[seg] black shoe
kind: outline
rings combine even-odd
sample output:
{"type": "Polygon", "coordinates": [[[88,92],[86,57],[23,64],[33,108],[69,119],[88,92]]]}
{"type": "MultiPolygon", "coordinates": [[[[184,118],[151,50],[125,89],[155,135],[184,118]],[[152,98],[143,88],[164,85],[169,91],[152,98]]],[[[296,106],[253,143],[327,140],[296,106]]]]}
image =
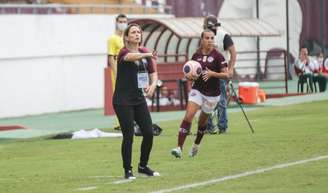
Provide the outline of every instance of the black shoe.
{"type": "Polygon", "coordinates": [[[133,175],[132,170],[127,170],[126,172],[125,170],[125,174],[124,178],[127,179],[133,180],[137,178],[133,175]]]}
{"type": "Polygon", "coordinates": [[[226,133],[226,129],[219,129],[219,134],[225,134],[226,133]]]}
{"type": "Polygon", "coordinates": [[[138,169],[138,173],[143,174],[147,176],[160,176],[160,174],[158,172],[154,171],[147,166],[143,167],[142,168],[139,164],[138,169]]]}

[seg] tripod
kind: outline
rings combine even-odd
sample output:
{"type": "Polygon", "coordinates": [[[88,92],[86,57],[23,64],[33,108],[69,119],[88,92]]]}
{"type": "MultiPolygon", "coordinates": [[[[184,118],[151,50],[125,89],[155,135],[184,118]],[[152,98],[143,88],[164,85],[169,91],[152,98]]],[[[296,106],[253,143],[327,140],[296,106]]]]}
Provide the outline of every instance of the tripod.
{"type": "MultiPolygon", "coordinates": [[[[210,133],[216,133],[217,128],[219,124],[219,122],[223,113],[222,107],[221,109],[219,102],[213,111],[209,118],[210,119],[212,120],[212,128],[210,129],[209,130],[210,133]],[[218,112],[219,114],[219,115],[217,114],[218,112]]],[[[229,80],[228,85],[231,91],[229,98],[228,96],[227,105],[228,105],[231,99],[231,97],[234,97],[236,102],[241,109],[246,120],[252,133],[254,133],[254,130],[244,110],[243,106],[240,101],[238,96],[235,91],[234,87],[231,80],[230,82],[229,80]]]]}

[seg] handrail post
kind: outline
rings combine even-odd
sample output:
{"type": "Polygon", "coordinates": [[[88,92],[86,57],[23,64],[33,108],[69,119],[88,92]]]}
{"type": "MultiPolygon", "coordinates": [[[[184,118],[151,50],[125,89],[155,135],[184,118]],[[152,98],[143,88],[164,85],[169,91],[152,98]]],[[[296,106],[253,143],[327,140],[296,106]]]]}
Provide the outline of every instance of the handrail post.
{"type": "Polygon", "coordinates": [[[288,65],[290,64],[286,63],[290,60],[288,60],[289,54],[288,55],[287,51],[283,52],[284,54],[284,59],[285,57],[284,61],[285,77],[285,89],[287,95],[288,93],[288,65]]]}

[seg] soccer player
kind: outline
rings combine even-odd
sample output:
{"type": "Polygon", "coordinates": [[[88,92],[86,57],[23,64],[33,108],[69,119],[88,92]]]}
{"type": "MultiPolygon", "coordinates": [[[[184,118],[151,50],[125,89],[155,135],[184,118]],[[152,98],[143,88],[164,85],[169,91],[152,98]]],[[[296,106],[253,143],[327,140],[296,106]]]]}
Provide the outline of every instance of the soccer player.
{"type": "Polygon", "coordinates": [[[140,26],[136,24],[130,24],[124,32],[125,47],[121,49],[118,58],[118,64],[116,86],[113,98],[113,106],[120,123],[123,136],[121,151],[123,162],[123,166],[126,179],[135,179],[132,172],[131,160],[132,158],[132,147],[134,135],[134,121],[139,125],[143,138],[141,145],[141,150],[140,161],[138,167],[138,172],[150,176],[159,176],[159,173],[154,171],[148,167],[148,162],[153,143],[153,133],[151,116],[146,103],[145,96],[152,96],[156,87],[156,84],[158,79],[154,61],[157,57],[156,51],[150,52],[140,45],[142,38],[142,32],[140,26]]]}
{"type": "Polygon", "coordinates": [[[192,59],[200,63],[202,67],[203,71],[200,77],[194,80],[191,91],[189,93],[188,103],[185,115],[180,125],[180,129],[178,135],[178,147],[172,149],[171,154],[177,158],[182,158],[182,151],[184,142],[190,130],[193,118],[198,110],[201,109],[198,121],[198,129],[196,138],[188,155],[192,157],[197,154],[199,146],[207,126],[207,122],[209,115],[214,109],[218,102],[220,98],[220,79],[226,79],[230,77],[227,71],[227,64],[223,57],[214,47],[214,42],[215,34],[211,30],[207,29],[202,32],[201,37],[201,45],[199,49],[193,54],[192,59]]]}
{"type": "MultiPolygon", "coordinates": [[[[216,17],[212,15],[208,15],[204,20],[204,24],[203,29],[209,29],[215,33],[215,43],[216,47],[221,54],[225,57],[225,59],[228,63],[228,72],[230,77],[232,78],[234,72],[234,68],[236,59],[236,50],[233,42],[230,36],[223,30],[218,26],[222,25],[218,22],[216,17]]],[[[228,127],[227,104],[227,92],[226,94],[227,80],[222,79],[220,82],[220,88],[221,94],[219,104],[218,102],[217,114],[219,122],[218,124],[219,134],[226,133],[228,127]]],[[[209,133],[214,132],[210,129],[214,127],[211,119],[209,119],[208,124],[209,133]]]]}

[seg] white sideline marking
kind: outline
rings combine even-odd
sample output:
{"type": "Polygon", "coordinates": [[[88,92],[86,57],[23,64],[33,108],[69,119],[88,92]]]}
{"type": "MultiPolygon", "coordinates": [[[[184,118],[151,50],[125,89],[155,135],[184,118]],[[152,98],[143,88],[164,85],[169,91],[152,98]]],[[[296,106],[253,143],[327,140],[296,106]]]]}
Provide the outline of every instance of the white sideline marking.
{"type": "Polygon", "coordinates": [[[121,176],[119,176],[90,176],[87,178],[117,178],[121,176]]]}
{"type": "Polygon", "coordinates": [[[122,180],[114,181],[113,184],[119,184],[126,183],[134,181],[133,179],[124,179],[122,180]]]}
{"type": "Polygon", "coordinates": [[[75,189],[78,191],[84,191],[97,189],[97,187],[95,186],[89,186],[91,187],[86,187],[75,189]]]}
{"type": "Polygon", "coordinates": [[[265,168],[261,169],[259,169],[238,174],[226,176],[223,177],[210,180],[197,183],[189,184],[180,186],[173,188],[168,189],[164,189],[152,192],[150,193],[163,193],[176,191],[193,188],[195,187],[204,186],[211,184],[218,183],[225,181],[239,178],[243,177],[257,174],[267,172],[272,170],[284,168],[297,165],[303,164],[328,158],[328,155],[324,155],[326,156],[321,156],[304,160],[300,160],[298,161],[280,164],[265,168]]]}
{"type": "Polygon", "coordinates": [[[131,182],[137,180],[139,178],[149,178],[158,177],[160,176],[155,176],[151,177],[143,174],[138,173],[140,174],[137,174],[136,179],[132,180],[133,179],[128,179],[118,180],[111,183],[114,184],[119,184],[131,182]]]}

